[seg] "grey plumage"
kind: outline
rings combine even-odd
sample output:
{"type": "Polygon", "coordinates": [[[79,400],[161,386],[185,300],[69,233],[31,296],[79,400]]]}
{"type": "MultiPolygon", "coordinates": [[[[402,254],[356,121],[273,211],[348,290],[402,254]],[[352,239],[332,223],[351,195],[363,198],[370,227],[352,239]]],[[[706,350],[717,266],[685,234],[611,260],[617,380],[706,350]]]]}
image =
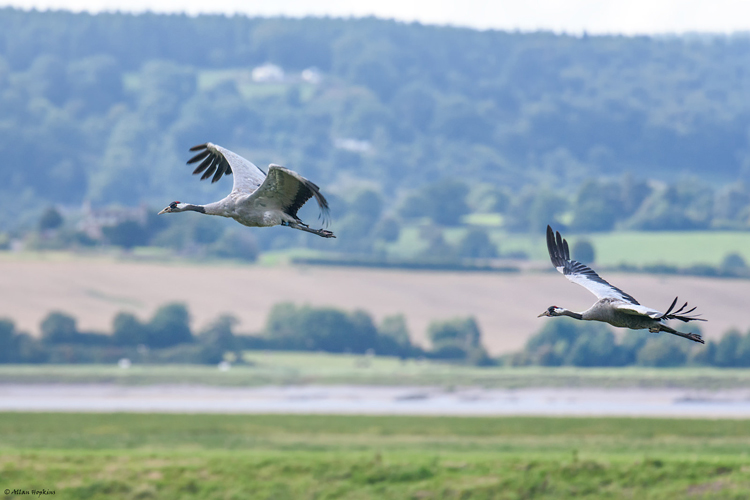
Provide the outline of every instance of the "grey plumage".
{"type": "Polygon", "coordinates": [[[647,329],[652,332],[663,331],[698,342],[705,343],[699,334],[678,332],[665,324],[666,320],[675,319],[685,322],[706,320],[690,315],[696,308],[687,309],[687,302],[675,311],[676,297],[665,314],[641,305],[635,298],[604,280],[591,268],[570,258],[568,242],[562,238],[559,232],[555,233],[549,225],[547,231],[547,245],[551,261],[555,268],[571,281],[584,287],[597,296],[598,301],[587,310],[579,313],[555,306],[551,306],[539,316],[567,316],[582,320],[602,321],[617,327],[636,329],[647,329]]]}

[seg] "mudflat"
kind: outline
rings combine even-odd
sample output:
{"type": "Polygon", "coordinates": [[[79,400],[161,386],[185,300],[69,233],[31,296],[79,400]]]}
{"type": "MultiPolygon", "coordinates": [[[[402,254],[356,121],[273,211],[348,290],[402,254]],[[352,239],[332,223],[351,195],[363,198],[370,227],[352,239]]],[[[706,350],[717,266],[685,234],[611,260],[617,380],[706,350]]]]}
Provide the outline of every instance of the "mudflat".
{"type": "Polygon", "coordinates": [[[383,415],[482,416],[532,415],[539,416],[595,416],[748,419],[750,415],[749,389],[738,389],[721,391],[665,388],[660,389],[630,388],[623,389],[569,388],[490,389],[470,387],[447,390],[440,387],[326,386],[317,385],[245,387],[217,387],[186,385],[125,386],[109,384],[35,384],[12,385],[2,384],[0,388],[0,412],[107,412],[266,414],[383,415]]]}

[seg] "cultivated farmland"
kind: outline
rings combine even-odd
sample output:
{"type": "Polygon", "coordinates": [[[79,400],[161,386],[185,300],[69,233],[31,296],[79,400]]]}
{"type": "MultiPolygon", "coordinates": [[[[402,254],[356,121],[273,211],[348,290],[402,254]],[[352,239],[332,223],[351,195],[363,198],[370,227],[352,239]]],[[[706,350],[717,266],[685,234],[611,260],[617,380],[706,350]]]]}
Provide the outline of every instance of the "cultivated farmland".
{"type": "MultiPolygon", "coordinates": [[[[568,282],[555,272],[506,274],[411,271],[278,265],[273,267],[226,264],[162,263],[66,256],[30,258],[7,256],[0,260],[0,316],[13,318],[21,329],[37,334],[40,320],[51,310],[60,310],[78,317],[80,329],[110,331],[113,315],[122,310],[131,311],[144,318],[165,302],[186,302],[194,318],[194,327],[199,328],[220,314],[230,313],[240,318],[239,332],[257,332],[262,329],[268,312],[273,305],[283,301],[368,311],[378,319],[398,313],[405,314],[413,339],[425,342],[425,330],[431,320],[470,315],[476,317],[482,329],[486,345],[493,354],[515,351],[548,320],[535,317],[550,305],[564,306],[571,309],[586,309],[595,298],[584,289],[568,282]]],[[[696,306],[709,321],[700,325],[708,338],[717,337],[733,326],[747,330],[750,323],[746,315],[750,290],[750,281],[746,280],[612,273],[602,273],[605,277],[646,304],[664,309],[676,295],[696,306]]]]}

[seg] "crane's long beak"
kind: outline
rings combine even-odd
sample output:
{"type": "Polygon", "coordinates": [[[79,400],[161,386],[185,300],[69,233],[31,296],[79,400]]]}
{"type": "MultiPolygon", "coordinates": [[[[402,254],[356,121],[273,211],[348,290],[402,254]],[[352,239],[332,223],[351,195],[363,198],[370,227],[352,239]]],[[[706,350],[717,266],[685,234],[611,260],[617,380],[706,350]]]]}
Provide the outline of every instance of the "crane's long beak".
{"type": "Polygon", "coordinates": [[[540,314],[537,316],[538,318],[546,316],[552,316],[549,313],[549,311],[544,311],[544,312],[540,314]]]}
{"type": "Polygon", "coordinates": [[[166,209],[161,210],[158,214],[159,215],[166,213],[170,212],[169,211],[169,207],[164,208],[166,209]]]}

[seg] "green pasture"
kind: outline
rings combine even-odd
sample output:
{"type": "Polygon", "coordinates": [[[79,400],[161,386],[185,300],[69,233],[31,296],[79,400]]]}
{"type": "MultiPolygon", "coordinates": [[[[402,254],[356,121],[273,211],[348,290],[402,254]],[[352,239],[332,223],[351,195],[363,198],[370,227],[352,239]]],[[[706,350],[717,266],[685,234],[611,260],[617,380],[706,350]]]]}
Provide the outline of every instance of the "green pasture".
{"type": "MultiPolygon", "coordinates": [[[[623,264],[638,265],[667,264],[679,266],[687,266],[699,264],[719,265],[728,253],[739,253],[750,263],[750,232],[696,232],[621,232],[594,234],[580,237],[589,239],[594,245],[598,263],[609,266],[623,264]]],[[[569,239],[573,244],[579,237],[575,236],[569,239]]]]}
{"type": "Polygon", "coordinates": [[[482,418],[247,415],[84,414],[4,413],[0,415],[0,488],[13,490],[54,489],[56,497],[75,499],[129,499],[170,498],[193,499],[593,499],[606,498],[673,499],[682,498],[741,499],[750,495],[750,421],[563,418],[482,418]]]}
{"type": "Polygon", "coordinates": [[[688,367],[682,368],[655,368],[635,367],[613,368],[539,367],[473,367],[426,361],[406,360],[390,357],[302,352],[246,351],[243,356],[248,364],[234,366],[228,371],[220,371],[216,366],[194,365],[133,365],[128,369],[122,369],[114,365],[90,365],[82,364],[60,365],[0,365],[0,384],[67,383],[95,383],[129,385],[172,384],[185,384],[217,386],[251,386],[296,384],[402,386],[424,386],[450,388],[467,387],[502,388],[555,387],[610,388],[672,388],[725,389],[750,387],[750,370],[688,367]]]}
{"type": "MultiPolygon", "coordinates": [[[[750,263],[750,232],[731,232],[684,231],[680,232],[624,232],[598,233],[583,235],[564,235],[571,245],[582,238],[591,242],[595,248],[597,264],[605,266],[616,266],[622,264],[638,266],[664,264],[681,267],[699,264],[719,265],[728,253],[739,253],[750,263]]],[[[497,242],[504,253],[523,251],[533,260],[548,260],[545,238],[542,234],[536,236],[507,234],[498,232],[493,235],[493,241],[497,242]]]]}
{"type": "MultiPolygon", "coordinates": [[[[729,253],[737,253],[750,263],[750,232],[704,231],[619,232],[582,234],[564,234],[571,245],[583,238],[594,244],[597,264],[604,266],[617,266],[623,264],[638,266],[661,264],[683,267],[699,264],[718,266],[729,253]]],[[[15,253],[0,252],[0,259],[31,261],[69,261],[83,257],[116,261],[120,259],[154,261],[169,265],[191,263],[206,265],[206,259],[175,258],[167,249],[143,247],[126,254],[118,250],[108,249],[94,250],[84,254],[61,251],[27,252],[15,253]]],[[[484,225],[485,219],[492,220],[488,213],[486,217],[472,217],[472,223],[487,230],[492,241],[498,246],[501,255],[524,252],[530,260],[547,261],[548,257],[544,234],[537,235],[508,233],[498,228],[484,225]]],[[[417,226],[404,226],[397,241],[383,245],[382,250],[390,257],[396,259],[417,259],[428,250],[428,242],[421,234],[424,228],[417,226]]],[[[264,252],[259,259],[259,264],[269,266],[287,264],[292,258],[325,258],[328,254],[319,250],[303,248],[295,248],[290,250],[264,252]]],[[[443,229],[443,237],[448,244],[457,245],[469,229],[465,227],[443,229]]],[[[209,260],[210,265],[237,265],[233,261],[209,260]]]]}
{"type": "MultiPolygon", "coordinates": [[[[739,253],[750,263],[750,232],[702,231],[682,231],[620,232],[582,234],[563,234],[572,246],[580,239],[586,239],[595,246],[597,264],[608,266],[624,264],[638,266],[664,264],[681,267],[699,264],[719,265],[728,253],[739,253]]],[[[510,233],[486,225],[492,220],[489,213],[487,217],[476,217],[471,219],[472,224],[487,229],[493,242],[497,244],[501,254],[524,252],[531,260],[546,261],[548,257],[544,233],[535,235],[510,233]]],[[[404,227],[399,240],[388,246],[388,253],[394,257],[413,258],[426,250],[428,242],[420,236],[420,227],[404,227]]],[[[458,243],[468,228],[452,228],[444,230],[445,241],[452,244],[458,243]]]]}

